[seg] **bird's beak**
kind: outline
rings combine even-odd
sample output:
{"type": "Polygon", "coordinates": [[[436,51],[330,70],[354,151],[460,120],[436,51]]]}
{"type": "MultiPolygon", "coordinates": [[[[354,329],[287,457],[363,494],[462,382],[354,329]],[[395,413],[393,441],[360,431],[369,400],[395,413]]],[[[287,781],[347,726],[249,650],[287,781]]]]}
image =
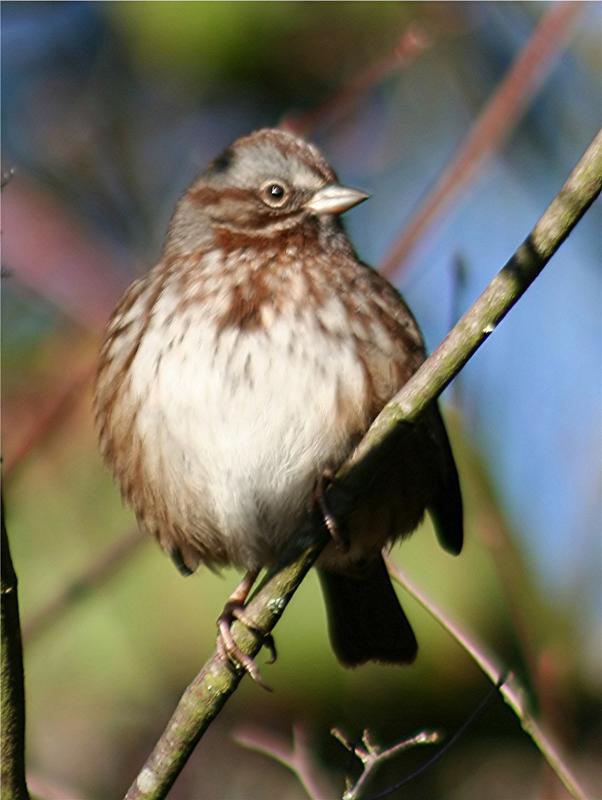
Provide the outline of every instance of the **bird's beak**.
{"type": "Polygon", "coordinates": [[[336,184],[331,184],[322,188],[315,193],[305,205],[305,208],[309,211],[316,214],[339,214],[351,208],[367,199],[369,195],[361,191],[336,184]]]}

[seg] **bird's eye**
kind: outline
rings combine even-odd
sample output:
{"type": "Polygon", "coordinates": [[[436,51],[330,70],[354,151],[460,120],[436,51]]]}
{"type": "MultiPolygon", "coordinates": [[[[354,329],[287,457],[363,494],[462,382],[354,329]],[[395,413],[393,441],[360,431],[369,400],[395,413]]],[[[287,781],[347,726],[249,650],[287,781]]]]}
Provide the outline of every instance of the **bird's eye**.
{"type": "Polygon", "coordinates": [[[263,184],[260,191],[261,197],[264,202],[272,207],[277,208],[281,207],[287,202],[289,195],[288,187],[281,181],[270,180],[263,184]]]}

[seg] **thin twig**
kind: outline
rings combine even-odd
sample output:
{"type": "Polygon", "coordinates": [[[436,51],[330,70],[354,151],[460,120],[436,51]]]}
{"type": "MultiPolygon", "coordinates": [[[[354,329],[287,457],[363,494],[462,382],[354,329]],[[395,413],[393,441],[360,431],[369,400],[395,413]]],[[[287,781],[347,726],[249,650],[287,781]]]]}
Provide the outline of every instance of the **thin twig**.
{"type": "Polygon", "coordinates": [[[443,172],[432,190],[407,224],[391,247],[380,265],[383,274],[390,276],[396,272],[420,239],[438,216],[449,206],[455,197],[476,175],[486,160],[499,148],[515,126],[568,40],[575,19],[583,10],[581,3],[561,2],[553,5],[543,17],[525,46],[469,131],[449,165],[443,172]]]}
{"type": "Polygon", "coordinates": [[[104,583],[116,573],[117,569],[147,541],[147,537],[136,528],[125,535],[121,535],[112,543],[89,565],[78,575],[68,582],[41,608],[36,612],[32,616],[23,626],[23,637],[25,642],[30,645],[53,624],[57,622],[73,605],[75,600],[80,601],[104,583]]]}
{"type": "Polygon", "coordinates": [[[407,576],[390,558],[386,557],[389,574],[456,640],[494,684],[499,684],[499,691],[520,721],[522,728],[530,737],[560,781],[575,800],[587,800],[588,796],[567,765],[557,746],[529,712],[525,698],[525,691],[516,677],[512,674],[508,675],[498,662],[474,636],[469,634],[410,580],[407,576]]]}
{"type": "MultiPolygon", "coordinates": [[[[537,632],[532,622],[536,615],[530,613],[528,588],[529,578],[523,561],[504,518],[496,502],[488,480],[480,480],[478,486],[480,501],[479,515],[482,519],[482,524],[476,524],[477,535],[489,553],[505,599],[512,624],[512,628],[519,646],[525,669],[533,691],[542,721],[548,725],[558,716],[557,702],[552,687],[542,681],[537,650],[537,632]]],[[[484,470],[481,464],[479,471],[484,470]]]]}
{"type": "Polygon", "coordinates": [[[257,728],[247,728],[238,730],[234,735],[235,741],[244,747],[266,755],[281,763],[294,773],[304,788],[311,800],[327,800],[335,796],[335,790],[331,783],[315,762],[308,744],[307,732],[303,726],[296,723],[293,727],[292,745],[282,737],[270,731],[257,728]]]}
{"type": "MultiPolygon", "coordinates": [[[[354,454],[341,468],[327,491],[333,512],[337,512],[336,500],[365,481],[366,474],[371,474],[388,437],[397,433],[401,427],[415,421],[449,383],[527,289],[599,194],[602,187],[602,130],[581,159],[564,186],[545,212],[527,239],[437,349],[378,416],[354,454]]],[[[171,718],[138,776],[127,793],[127,800],[158,800],[165,797],[200,738],[234,691],[243,675],[221,659],[216,652],[186,689],[171,718]]],[[[299,547],[303,549],[292,562],[267,577],[247,606],[245,614],[259,636],[236,621],[231,628],[240,650],[253,658],[261,648],[262,640],[275,626],[292,596],[326,544],[327,535],[319,520],[312,518],[299,533],[299,547]]]]}
{"type": "Polygon", "coordinates": [[[29,796],[25,775],[25,698],[21,632],[20,628],[18,594],[18,583],[11,556],[4,515],[3,501],[0,513],[1,519],[1,571],[0,588],[1,598],[0,627],[1,631],[0,680],[1,724],[0,745],[0,779],[3,800],[28,800],[29,796]]]}
{"type": "Polygon", "coordinates": [[[350,742],[344,734],[337,728],[332,728],[331,733],[341,744],[361,761],[363,768],[361,775],[355,783],[348,779],[345,791],[341,800],[357,800],[370,779],[373,773],[381,764],[402,752],[417,746],[435,744],[441,741],[442,735],[437,731],[428,731],[424,730],[395,744],[383,750],[376,743],[372,741],[368,730],[364,730],[360,745],[350,742]]]}

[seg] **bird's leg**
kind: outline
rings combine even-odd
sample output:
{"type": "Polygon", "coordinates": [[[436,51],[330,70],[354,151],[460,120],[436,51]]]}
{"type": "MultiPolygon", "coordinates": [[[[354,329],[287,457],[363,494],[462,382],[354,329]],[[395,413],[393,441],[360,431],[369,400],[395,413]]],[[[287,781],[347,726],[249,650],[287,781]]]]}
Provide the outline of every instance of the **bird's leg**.
{"type": "Polygon", "coordinates": [[[334,472],[330,469],[325,469],[318,478],[314,490],[314,502],[317,503],[322,515],[324,523],[337,549],[344,553],[348,551],[350,546],[348,537],[342,529],[330,508],[326,498],[326,491],[328,486],[335,483],[334,472]]]}
{"type": "Polygon", "coordinates": [[[256,569],[248,571],[229,597],[217,621],[218,633],[217,646],[221,656],[236,665],[240,665],[258,684],[267,689],[270,688],[263,682],[258,668],[253,658],[242,652],[234,640],[231,630],[232,624],[236,619],[254,633],[262,637],[264,645],[269,649],[271,656],[270,663],[276,660],[276,651],[273,637],[269,634],[265,634],[259,631],[256,626],[244,613],[245,603],[260,570],[256,569]]]}

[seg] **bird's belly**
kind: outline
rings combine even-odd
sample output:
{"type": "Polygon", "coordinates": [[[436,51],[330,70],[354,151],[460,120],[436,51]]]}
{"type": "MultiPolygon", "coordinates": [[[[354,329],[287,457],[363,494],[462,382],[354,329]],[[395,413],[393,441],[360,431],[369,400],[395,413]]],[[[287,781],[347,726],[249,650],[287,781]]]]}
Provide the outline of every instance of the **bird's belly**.
{"type": "Polygon", "coordinates": [[[364,374],[349,340],[325,334],[308,314],[307,320],[276,319],[267,329],[226,329],[216,335],[215,329],[200,319],[176,345],[162,348],[157,368],[150,371],[145,363],[152,355],[153,341],[143,342],[132,369],[132,390],[142,398],[144,412],[137,415],[136,424],[143,447],[144,473],[153,493],[161,499],[168,526],[198,550],[198,561],[229,563],[248,568],[268,563],[285,547],[308,506],[316,479],[328,467],[336,467],[349,451],[355,435],[366,427],[364,374]]]}

